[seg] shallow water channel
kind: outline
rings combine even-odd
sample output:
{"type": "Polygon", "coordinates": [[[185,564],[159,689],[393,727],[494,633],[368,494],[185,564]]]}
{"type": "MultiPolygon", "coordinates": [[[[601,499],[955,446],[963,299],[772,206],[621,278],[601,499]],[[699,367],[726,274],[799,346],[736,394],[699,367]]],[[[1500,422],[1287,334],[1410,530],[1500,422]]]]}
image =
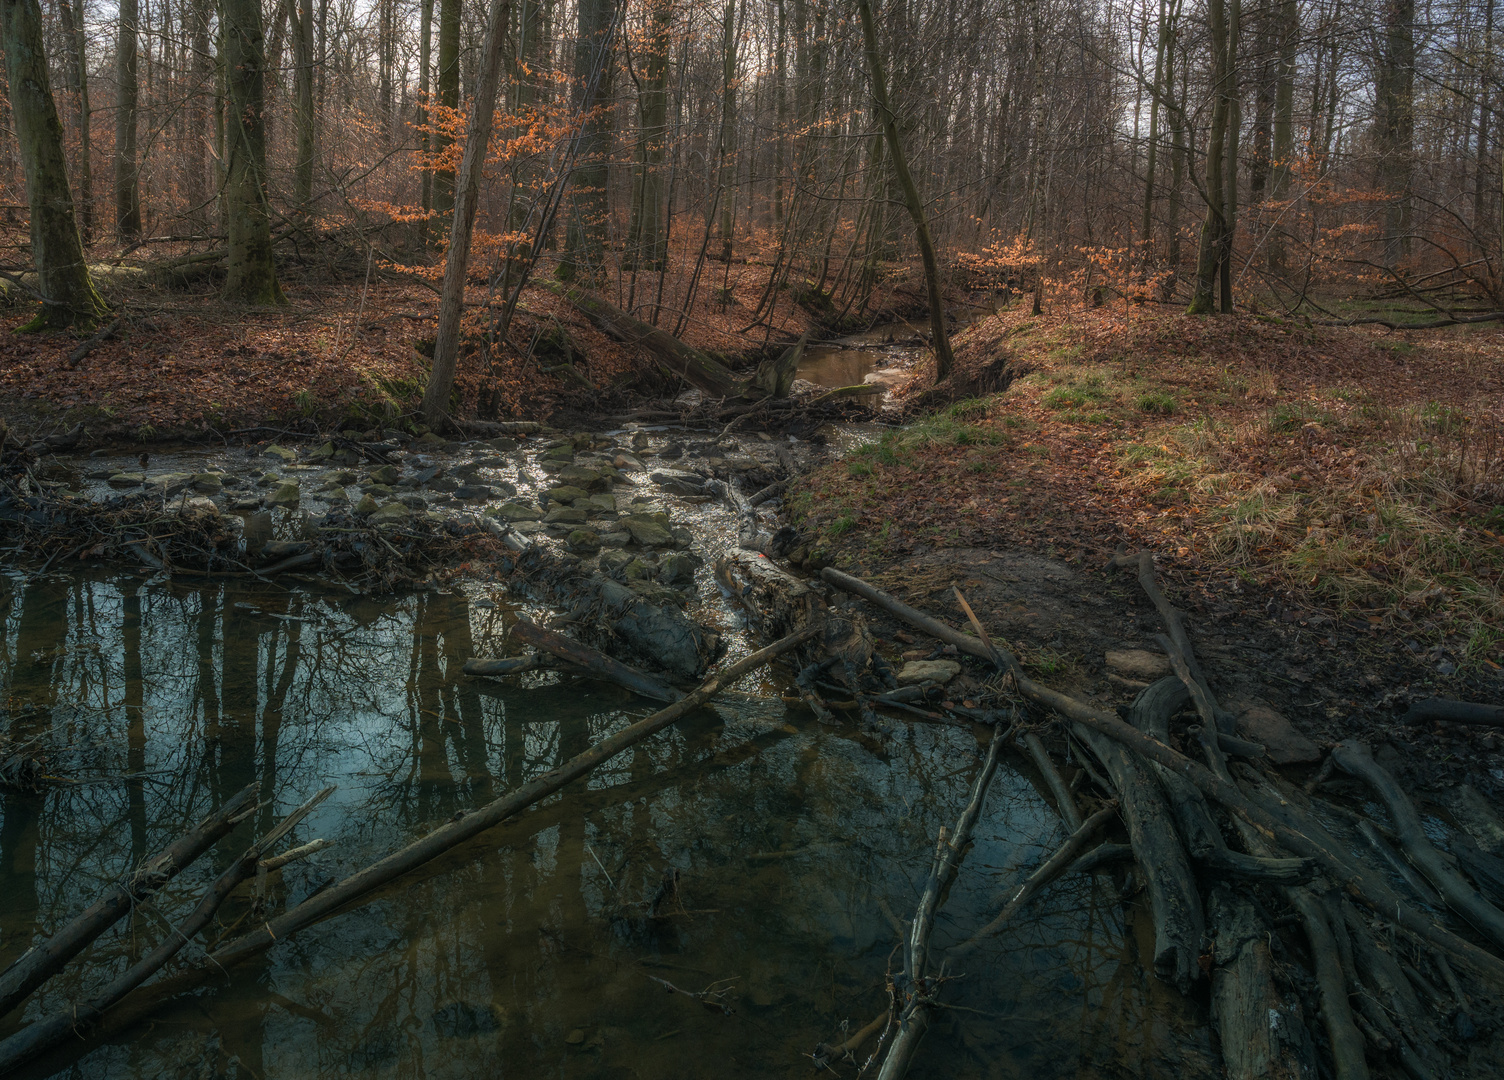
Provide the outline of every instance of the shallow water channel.
{"type": "MultiPolygon", "coordinates": [[[[939,827],[952,827],[981,759],[972,731],[915,725],[868,737],[748,695],[711,706],[605,765],[587,779],[399,883],[103,1044],[80,1043],[33,1073],[101,1077],[808,1077],[814,1045],[860,1028],[885,1009],[884,972],[897,962],[895,933],[881,909],[911,917],[939,827]],[[666,990],[649,975],[694,992],[718,983],[735,1009],[728,1017],[666,990]]],[[[334,846],[273,876],[269,897],[274,912],[545,770],[652,708],[615,687],[542,675],[504,685],[460,677],[462,661],[494,649],[503,611],[458,593],[429,592],[380,600],[301,585],[196,584],[104,571],[46,576],[19,589],[7,613],[0,670],[14,734],[50,732],[57,783],[41,794],[0,793],[0,967],[86,905],[108,884],[254,778],[271,803],[149,906],[124,922],[24,1007],[25,1020],[61,1009],[159,940],[235,850],[326,783],[339,790],[296,830],[289,844],[325,837],[334,846]]],[[[1107,872],[1061,880],[951,981],[911,1076],[1210,1076],[1212,1059],[1202,1016],[1147,974],[1141,955],[1147,919],[1107,872]]],[[[964,866],[937,925],[937,947],[963,939],[997,910],[999,894],[1061,841],[1061,825],[1018,758],[1005,756],[964,866]]],[[[220,913],[225,924],[248,916],[247,886],[220,913]]]]}

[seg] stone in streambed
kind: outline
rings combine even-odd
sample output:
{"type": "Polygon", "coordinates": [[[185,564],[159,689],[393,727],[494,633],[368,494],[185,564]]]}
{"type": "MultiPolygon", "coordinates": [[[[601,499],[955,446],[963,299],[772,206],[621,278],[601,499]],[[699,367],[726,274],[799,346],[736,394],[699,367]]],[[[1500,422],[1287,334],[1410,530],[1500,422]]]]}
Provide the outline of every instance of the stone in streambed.
{"type": "Polygon", "coordinates": [[[375,512],[379,508],[379,504],[371,494],[367,493],[359,500],[353,508],[352,513],[358,517],[368,517],[375,512]]]}
{"type": "Polygon", "coordinates": [[[536,505],[520,502],[507,502],[486,512],[490,515],[514,523],[525,521],[539,521],[544,514],[536,505]]]}
{"type": "Polygon", "coordinates": [[[400,477],[400,471],[395,465],[384,465],[372,470],[369,474],[369,479],[371,483],[389,487],[397,483],[400,477]]]}
{"type": "Polygon", "coordinates": [[[674,537],[667,526],[667,515],[630,514],[619,519],[618,525],[629,533],[635,542],[645,547],[664,547],[674,544],[674,537]],[[655,520],[661,516],[663,521],[655,520]]]}
{"type": "Polygon", "coordinates": [[[897,681],[901,686],[918,685],[926,683],[935,683],[943,686],[960,673],[961,668],[958,662],[947,660],[915,660],[906,662],[897,675],[897,681]]]}
{"type": "Polygon", "coordinates": [[[382,506],[368,517],[368,523],[375,525],[396,524],[404,523],[411,517],[412,511],[400,503],[393,502],[382,506]]]}
{"type": "Polygon", "coordinates": [[[298,483],[289,481],[281,484],[274,493],[267,498],[266,503],[267,507],[280,507],[289,508],[296,507],[300,500],[300,489],[298,483]]]}
{"type": "Polygon", "coordinates": [[[601,547],[601,539],[597,533],[588,529],[578,529],[571,532],[566,539],[566,546],[572,552],[578,555],[590,555],[599,551],[601,547]]]}
{"type": "Polygon", "coordinates": [[[692,554],[674,553],[665,556],[660,560],[656,577],[659,582],[670,585],[684,585],[693,584],[696,572],[703,564],[703,560],[692,554]]]}
{"type": "Polygon", "coordinates": [[[562,484],[582,488],[588,491],[604,491],[609,485],[609,479],[598,470],[578,465],[569,465],[554,474],[555,480],[562,484]]]}
{"type": "Polygon", "coordinates": [[[549,511],[542,519],[544,525],[583,525],[587,519],[586,511],[572,507],[558,507],[549,511]]]}
{"type": "Polygon", "coordinates": [[[141,486],[145,481],[144,473],[134,472],[119,472],[108,477],[107,482],[111,488],[127,488],[141,486]]]}
{"type": "Polygon", "coordinates": [[[262,452],[262,456],[275,458],[285,464],[289,464],[296,461],[298,456],[295,451],[273,443],[262,452]]]}
{"type": "Polygon", "coordinates": [[[590,493],[584,489],[573,485],[561,485],[549,489],[546,493],[549,499],[554,502],[566,504],[571,504],[580,499],[588,499],[590,493]]]}

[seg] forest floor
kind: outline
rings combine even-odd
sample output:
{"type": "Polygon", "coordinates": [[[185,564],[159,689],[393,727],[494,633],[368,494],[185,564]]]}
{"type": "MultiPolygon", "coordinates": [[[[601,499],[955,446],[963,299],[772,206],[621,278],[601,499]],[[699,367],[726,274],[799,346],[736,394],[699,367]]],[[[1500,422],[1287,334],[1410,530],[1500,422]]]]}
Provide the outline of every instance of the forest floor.
{"type": "MultiPolygon", "coordinates": [[[[381,427],[412,419],[426,384],[438,307],[434,289],[416,281],[288,281],[286,308],[241,310],[225,308],[213,292],[102,285],[123,318],[119,331],[75,364],[68,357],[80,342],[64,335],[11,334],[35,312],[28,301],[0,309],[6,363],[0,365],[0,413],[10,424],[40,435],[85,423],[89,443],[153,443],[215,439],[249,427],[381,427]]],[[[512,345],[484,359],[472,345],[462,351],[456,389],[462,414],[545,419],[559,410],[596,413],[625,405],[627,387],[640,395],[674,390],[637,351],[610,340],[559,296],[541,284],[527,288],[511,329],[512,345]],[[572,345],[574,363],[564,371],[557,343],[563,338],[572,345]]],[[[786,288],[762,315],[756,315],[772,268],[753,264],[712,265],[679,336],[701,350],[728,357],[749,357],[783,347],[817,322],[786,288]]],[[[651,304],[661,275],[643,273],[600,284],[599,293],[624,308],[651,304]]],[[[917,302],[899,286],[873,295],[866,315],[877,320],[917,302]]],[[[482,333],[489,313],[485,287],[470,286],[466,328],[482,333]]],[[[660,323],[672,331],[686,283],[670,274],[660,323]]]]}
{"type": "MultiPolygon", "coordinates": [[[[960,381],[1004,367],[1012,379],[1004,390],[931,409],[806,477],[790,501],[794,519],[813,541],[813,562],[847,568],[940,618],[966,624],[950,588],[959,584],[984,622],[1048,680],[1126,705],[1144,674],[1108,670],[1106,650],[1148,649],[1164,628],[1130,572],[1105,569],[1116,548],[1151,549],[1171,600],[1191,613],[1192,635],[1219,696],[1245,709],[1271,705],[1318,744],[1360,734],[1455,775],[1444,763],[1482,770],[1486,788],[1504,781],[1499,738],[1486,729],[1402,730],[1396,720],[1411,700],[1434,695],[1487,702],[1504,699],[1504,336],[1496,326],[1407,334],[1310,327],[1247,316],[1204,319],[1141,309],[1132,314],[1079,308],[1038,317],[1008,312],[969,327],[955,338],[960,381]]],[[[922,365],[901,395],[924,401],[931,376],[922,365]]]]}

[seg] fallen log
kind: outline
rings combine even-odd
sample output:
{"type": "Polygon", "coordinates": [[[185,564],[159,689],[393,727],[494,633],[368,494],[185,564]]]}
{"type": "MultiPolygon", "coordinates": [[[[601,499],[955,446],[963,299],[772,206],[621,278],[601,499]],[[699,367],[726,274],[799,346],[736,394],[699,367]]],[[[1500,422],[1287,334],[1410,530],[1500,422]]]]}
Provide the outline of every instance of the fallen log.
{"type": "Polygon", "coordinates": [[[570,760],[488,804],[445,825],[302,902],[250,932],[223,945],[174,974],[136,992],[115,1007],[133,1018],[145,1015],[163,1001],[202,984],[216,974],[263,953],[281,941],[351,905],[368,898],[373,892],[541,801],[637,743],[669,727],[715,696],[721,689],[817,635],[820,627],[814,625],[753,653],[711,677],[686,697],[598,742],[570,760]]]}
{"type": "Polygon", "coordinates": [[[598,677],[616,683],[641,696],[668,703],[679,700],[683,695],[678,691],[636,668],[621,662],[564,635],[523,619],[514,624],[511,632],[520,639],[598,677]]]}
{"type": "Polygon", "coordinates": [[[0,1016],[4,1016],[60,970],[73,958],[139,903],[146,901],[256,809],[259,783],[251,783],[164,850],[144,861],[127,879],[115,885],[88,908],[42,943],[34,946],[0,974],[0,1016]]]}
{"type": "Polygon", "coordinates": [[[1249,897],[1221,884],[1211,890],[1208,900],[1208,922],[1217,929],[1212,951],[1211,1012],[1219,1034],[1227,1080],[1299,1080],[1316,1075],[1314,1052],[1296,1000],[1288,1000],[1276,990],[1273,979],[1273,962],[1268,942],[1271,929],[1249,897]]]}
{"type": "Polygon", "coordinates": [[[901,1080],[906,1074],[928,1023],[929,1012],[944,976],[927,977],[929,942],[935,918],[943,897],[956,875],[995,771],[1001,748],[1011,729],[998,724],[994,731],[983,767],[973,785],[970,797],[949,837],[942,826],[938,839],[934,861],[905,944],[903,972],[895,980],[895,994],[899,1000],[897,1031],[879,1070],[877,1080],[901,1080]]]}
{"type": "Polygon", "coordinates": [[[1141,756],[1164,765],[1189,779],[1204,795],[1219,803],[1260,834],[1270,837],[1297,856],[1312,858],[1356,900],[1446,953],[1498,987],[1504,987],[1504,961],[1433,922],[1426,914],[1406,905],[1382,879],[1364,872],[1341,853],[1346,850],[1312,821],[1310,835],[1286,817],[1282,799],[1254,798],[1226,776],[1194,761],[1156,739],[1142,733],[1111,712],[1094,707],[1028,679],[1012,656],[920,613],[873,586],[828,567],[821,576],[832,585],[865,598],[900,618],[969,654],[991,659],[1000,655],[1011,671],[1022,695],[1126,745],[1141,756]]]}
{"type": "Polygon", "coordinates": [[[1339,958],[1336,941],[1321,904],[1306,888],[1293,887],[1287,890],[1287,896],[1299,915],[1309,943],[1337,1080],[1367,1080],[1369,1074],[1364,1051],[1364,1039],[1354,1020],[1347,991],[1347,981],[1339,958]]]}
{"type": "Polygon", "coordinates": [[[162,967],[210,923],[218,909],[240,883],[254,875],[266,849],[278,841],[333,791],[333,787],[326,788],[285,818],[264,837],[251,844],[206,890],[197,906],[184,922],[174,928],[157,947],[107,984],[104,989],[86,1002],[28,1025],[0,1043],[0,1074],[7,1073],[70,1037],[84,1036],[105,1012],[162,967]]]}
{"type": "Polygon", "coordinates": [[[1447,906],[1462,916],[1481,934],[1500,947],[1504,947],[1504,913],[1490,903],[1446,862],[1428,840],[1412,803],[1391,775],[1375,762],[1364,743],[1347,740],[1333,750],[1333,758],[1344,771],[1364,781],[1387,806],[1406,857],[1421,871],[1441,895],[1447,906]]]}
{"type": "Polygon", "coordinates": [[[1081,828],[1083,821],[1072,794],[1060,775],[1043,743],[1035,732],[1029,730],[1024,736],[1025,746],[1036,767],[1041,773],[1055,800],[1057,809],[1069,832],[1073,833],[1081,828]]]}
{"type": "Polygon", "coordinates": [[[485,677],[503,677],[539,669],[545,666],[545,658],[534,651],[517,656],[498,659],[472,658],[463,663],[462,673],[468,676],[485,677]]]}
{"type": "Polygon", "coordinates": [[[1104,842],[1077,858],[1064,873],[1070,875],[1093,872],[1112,863],[1132,860],[1134,856],[1131,845],[1108,842],[1104,842]]]}
{"type": "Polygon", "coordinates": [[[994,935],[1045,886],[1075,865],[1073,861],[1084,844],[1117,813],[1118,804],[1115,800],[1101,808],[1073,831],[1053,854],[1013,890],[999,915],[965,941],[948,951],[951,958],[958,959],[979,946],[985,939],[994,935]]]}
{"type": "Polygon", "coordinates": [[[1465,702],[1439,698],[1434,698],[1413,703],[1401,719],[1402,724],[1416,724],[1433,721],[1482,726],[1504,726],[1504,706],[1465,702]]]}

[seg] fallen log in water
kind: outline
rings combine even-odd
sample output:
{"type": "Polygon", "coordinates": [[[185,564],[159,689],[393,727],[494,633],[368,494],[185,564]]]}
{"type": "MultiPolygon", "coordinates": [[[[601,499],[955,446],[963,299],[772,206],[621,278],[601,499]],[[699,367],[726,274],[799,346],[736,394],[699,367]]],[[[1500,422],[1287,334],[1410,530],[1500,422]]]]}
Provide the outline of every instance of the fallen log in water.
{"type": "Polygon", "coordinates": [[[133,993],[101,1017],[119,1025],[147,1015],[163,1001],[198,986],[231,967],[263,953],[290,936],[351,905],[368,899],[375,891],[493,827],[556,792],[637,743],[669,727],[715,696],[721,689],[817,635],[821,629],[816,624],[753,653],[711,677],[686,697],[598,742],[570,760],[488,804],[445,825],[263,923],[262,927],[224,944],[173,975],[133,993]]]}
{"type": "Polygon", "coordinates": [[[614,682],[640,695],[654,700],[671,703],[680,699],[683,694],[640,670],[616,660],[599,651],[554,631],[524,619],[512,626],[511,632],[520,639],[598,677],[614,682]]]}
{"type": "Polygon", "coordinates": [[[894,981],[894,991],[899,1005],[896,1018],[897,1032],[878,1073],[878,1080],[903,1080],[928,1023],[928,1016],[936,993],[944,981],[943,967],[940,976],[927,976],[929,943],[936,913],[959,868],[994,774],[1000,750],[1011,729],[998,725],[995,729],[984,764],[974,783],[969,801],[963,809],[951,834],[942,827],[937,842],[935,858],[904,947],[904,970],[894,981]]]}
{"type": "Polygon", "coordinates": [[[1146,759],[1167,766],[1262,835],[1271,837],[1296,856],[1312,859],[1359,902],[1462,963],[1495,986],[1504,988],[1504,960],[1435,924],[1427,914],[1404,903],[1382,879],[1363,871],[1346,857],[1343,848],[1315,823],[1288,815],[1283,799],[1269,799],[1246,792],[1227,778],[1124,722],[1121,718],[1042,685],[1025,676],[1014,657],[919,612],[863,581],[827,567],[821,576],[832,585],[865,598],[898,617],[969,654],[992,660],[999,656],[1013,674],[1020,692],[1027,698],[1122,743],[1146,759]]]}
{"type": "Polygon", "coordinates": [[[239,884],[256,873],[263,853],[286,834],[333,791],[333,787],[324,789],[285,818],[265,836],[252,844],[209,887],[194,910],[184,922],[173,928],[158,946],[108,983],[103,989],[85,1002],[28,1025],[0,1043],[0,1074],[7,1073],[70,1037],[85,1034],[104,1013],[161,968],[211,922],[218,909],[239,884]]]}
{"type": "Polygon", "coordinates": [[[1437,721],[1469,725],[1504,727],[1504,706],[1465,702],[1447,699],[1433,698],[1413,703],[1401,720],[1408,724],[1437,721]]]}
{"type": "Polygon", "coordinates": [[[1083,845],[1117,813],[1118,803],[1113,800],[1079,825],[1053,854],[1012,891],[999,915],[969,938],[951,949],[949,956],[958,960],[1004,927],[1018,911],[1024,907],[1039,890],[1075,865],[1073,861],[1083,845]]]}
{"type": "Polygon", "coordinates": [[[0,975],[0,1016],[9,1012],[67,964],[74,957],[139,903],[143,903],[257,809],[258,783],[250,784],[163,851],[145,860],[130,876],[107,891],[96,902],[45,941],[32,947],[0,975]]]}

